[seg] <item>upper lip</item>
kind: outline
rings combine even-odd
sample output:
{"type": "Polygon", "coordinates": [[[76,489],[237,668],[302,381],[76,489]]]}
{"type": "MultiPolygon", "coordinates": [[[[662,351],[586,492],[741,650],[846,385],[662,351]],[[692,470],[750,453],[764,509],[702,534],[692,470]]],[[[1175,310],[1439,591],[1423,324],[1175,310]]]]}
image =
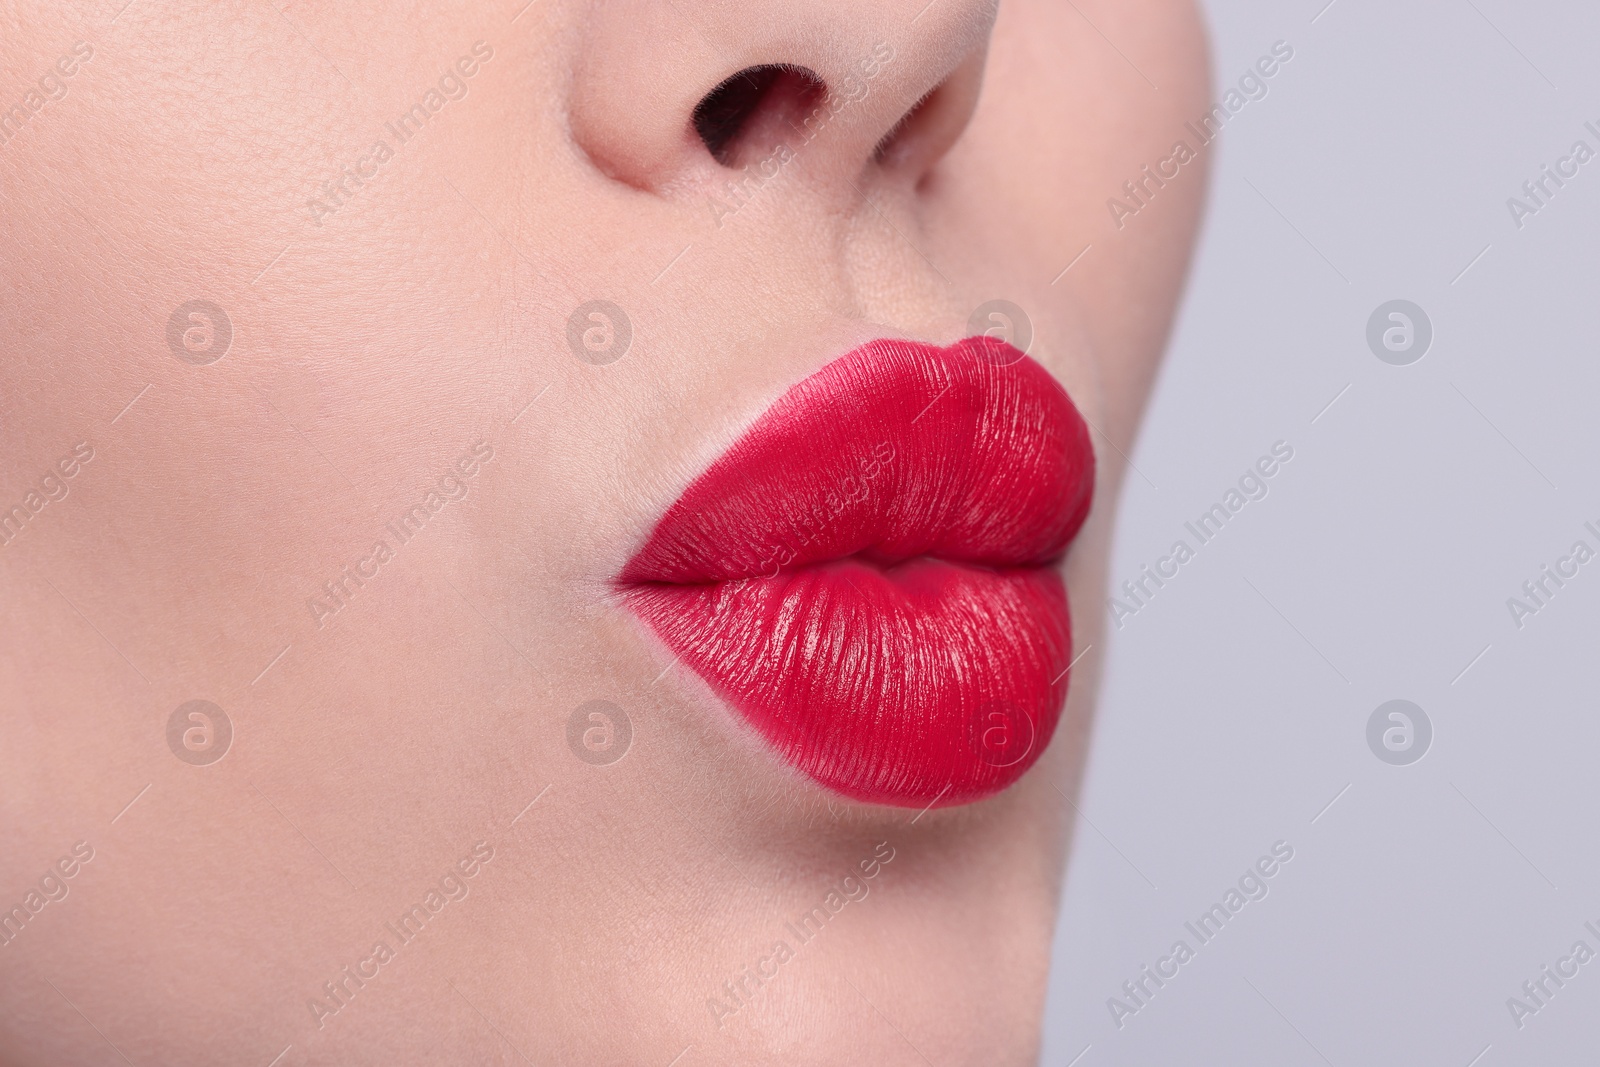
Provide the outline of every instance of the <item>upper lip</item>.
{"type": "MultiPolygon", "coordinates": [[[[1093,454],[1081,421],[1066,394],[1031,360],[1027,364],[1036,373],[1024,388],[1052,385],[1059,410],[1006,411],[1031,422],[994,431],[978,424],[994,413],[984,394],[996,384],[979,379],[954,380],[925,357],[932,345],[880,340],[858,349],[891,366],[878,368],[884,384],[844,398],[830,396],[825,404],[811,404],[808,378],[783,396],[749,432],[710,466],[661,517],[650,537],[617,577],[623,587],[643,583],[696,584],[757,578],[849,556],[882,568],[920,556],[991,567],[1046,566],[1062,556],[1087,514],[1093,489],[1093,454]],[[936,407],[968,415],[964,439],[951,442],[950,420],[926,421],[936,407]],[[907,471],[926,479],[929,464],[945,467],[931,474],[936,484],[907,485],[907,471]],[[919,440],[918,423],[933,431],[939,441],[919,440]],[[884,469],[892,462],[898,464],[898,478],[884,469]],[[899,379],[921,379],[909,390],[899,379]]],[[[961,344],[991,353],[997,377],[1009,373],[1021,354],[987,338],[971,338],[961,344]]]]}

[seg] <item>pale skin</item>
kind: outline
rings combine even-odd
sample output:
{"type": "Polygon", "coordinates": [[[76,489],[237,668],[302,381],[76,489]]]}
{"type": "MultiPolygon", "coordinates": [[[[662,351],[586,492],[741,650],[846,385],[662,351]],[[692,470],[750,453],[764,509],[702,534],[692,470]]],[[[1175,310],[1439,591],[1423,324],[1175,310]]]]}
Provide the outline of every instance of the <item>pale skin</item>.
{"type": "MultiPolygon", "coordinates": [[[[1205,189],[1203,156],[1116,229],[1105,204],[1204,112],[1209,67],[1197,14],[1185,0],[1005,0],[808,0],[802,3],[521,2],[341,5],[12,2],[2,11],[0,106],[83,40],[94,52],[0,152],[0,508],[21,502],[79,441],[94,452],[0,552],[0,908],[16,906],[79,840],[95,854],[0,952],[0,1063],[434,1063],[1030,1064],[1100,659],[1105,561],[1117,492],[1182,283],[1205,189]],[[666,505],[784,389],[859,342],[883,335],[954,341],[977,305],[997,297],[1026,309],[1038,358],[1094,424],[1100,479],[1092,518],[1065,563],[1080,659],[1063,725],[1042,760],[1011,790],[975,805],[926,812],[849,803],[792,772],[646,634],[608,587],[666,505]],[[733,213],[720,165],[692,131],[693,107],[732,72],[769,62],[807,67],[827,86],[866,86],[733,213]],[[197,698],[223,708],[234,732],[225,757],[204,766],[177,759],[166,732],[174,708],[197,698]],[[626,710],[633,738],[623,759],[596,767],[568,748],[567,719],[594,698],[626,710]],[[599,298],[625,309],[633,341],[613,364],[580,361],[566,339],[572,310],[599,298]],[[224,309],[233,339],[214,363],[180,359],[166,338],[172,310],[200,298],[224,309]],[[385,929],[481,842],[494,850],[412,942],[385,929]],[[805,945],[785,930],[884,843],[894,857],[805,945]],[[404,543],[384,530],[481,442],[493,452],[404,543]],[[387,128],[480,41],[493,53],[403,142],[387,128]],[[341,1005],[323,990],[382,939],[393,955],[341,1005]],[[337,605],[322,590],[352,565],[368,576],[337,605]],[[873,150],[921,97],[943,84],[933,102],[876,155],[873,150]],[[859,63],[885,42],[893,57],[864,79],[859,63]],[[723,985],[762,972],[737,1000],[723,985]]],[[[747,162],[786,134],[757,124],[747,162]]]]}

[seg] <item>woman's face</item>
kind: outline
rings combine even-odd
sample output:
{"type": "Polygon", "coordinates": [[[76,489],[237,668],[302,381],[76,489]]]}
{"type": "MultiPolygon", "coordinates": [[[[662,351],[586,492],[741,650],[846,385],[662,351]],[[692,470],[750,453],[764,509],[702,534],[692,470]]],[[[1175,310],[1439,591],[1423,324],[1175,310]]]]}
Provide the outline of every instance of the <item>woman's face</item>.
{"type": "MultiPolygon", "coordinates": [[[[344,4],[110,2],[30,5],[2,49],[22,109],[1,125],[3,400],[5,539],[0,908],[23,911],[0,931],[0,1043],[12,1063],[1026,1063],[1034,1053],[1060,876],[1093,692],[1109,522],[1144,398],[1175,304],[1204,188],[1203,157],[1161,182],[1146,177],[1206,108],[1202,30],[1186,0],[1106,4],[968,0],[344,4]],[[1073,614],[1070,696],[1050,743],[943,795],[901,765],[939,726],[834,686],[824,723],[771,636],[792,603],[654,602],[679,542],[636,565],[667,517],[714,514],[707,477],[799,532],[767,555],[802,554],[868,497],[898,508],[913,466],[926,487],[964,478],[997,524],[1018,513],[1065,427],[1080,430],[1093,505],[1068,554],[1042,549],[1041,589],[1062,575],[1073,614]],[[854,434],[851,404],[902,405],[930,381],[978,379],[961,401],[1014,417],[1009,383],[1024,373],[1047,414],[981,469],[914,436],[854,434]],[[807,527],[785,512],[794,480],[825,500],[836,460],[859,477],[807,527]],[[1026,348],[1034,363],[976,362],[988,348],[940,349],[982,332],[1026,348]],[[725,609],[757,621],[720,644],[673,630],[687,616],[720,627],[725,609]]],[[[893,659],[889,704],[932,669],[957,688],[989,685],[988,648],[1045,638],[986,619],[953,646],[899,633],[841,587],[906,562],[867,554],[829,586],[845,598],[792,621],[787,650],[893,659]]],[[[738,541],[747,531],[718,518],[701,535],[738,541]]]]}

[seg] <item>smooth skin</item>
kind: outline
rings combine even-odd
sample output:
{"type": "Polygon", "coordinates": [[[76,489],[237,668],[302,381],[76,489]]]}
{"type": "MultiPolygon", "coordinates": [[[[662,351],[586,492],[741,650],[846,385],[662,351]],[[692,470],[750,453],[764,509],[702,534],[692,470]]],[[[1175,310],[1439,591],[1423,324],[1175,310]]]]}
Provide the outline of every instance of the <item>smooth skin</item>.
{"type": "Polygon", "coordinates": [[[82,40],[94,51],[0,148],[0,509],[22,503],[81,441],[94,452],[0,551],[0,908],[13,909],[80,840],[94,853],[0,950],[0,1065],[50,1064],[1029,1064],[1035,1056],[1052,936],[1099,661],[1107,540],[1125,461],[1180,291],[1205,189],[1202,157],[1117,229],[1105,204],[1204,112],[1209,75],[1202,28],[1188,0],[1006,0],[998,12],[976,0],[660,0],[367,3],[10,0],[0,7],[0,107],[9,107],[82,40]],[[610,582],[682,489],[783,390],[859,342],[885,335],[949,343],[996,297],[1026,309],[1039,358],[1093,423],[1100,466],[1096,509],[1065,565],[1081,659],[1064,721],[1044,759],[1012,790],[976,805],[918,812],[844,802],[783,766],[624,610],[610,582]],[[730,74],[763,63],[805,68],[850,101],[801,145],[781,98],[754,116],[724,167],[693,133],[694,106],[730,74]],[[178,758],[167,732],[175,708],[199,698],[223,708],[233,731],[225,756],[204,766],[178,758]],[[633,737],[620,761],[595,766],[567,744],[573,709],[598,698],[625,710],[633,737]],[[580,360],[568,342],[568,317],[591,299],[623,308],[632,343],[614,363],[580,360]],[[804,944],[785,927],[877,856],[877,873],[804,944]],[[309,1005],[382,940],[393,954],[334,1014],[309,1005]],[[454,872],[422,932],[404,945],[385,927],[454,872]],[[466,466],[419,528],[403,542],[386,526],[466,466]],[[782,142],[794,157],[734,200],[725,186],[782,142]],[[213,363],[216,322],[169,318],[191,299],[222,307],[233,337],[213,363]],[[426,95],[479,41],[493,51],[434,102],[426,95]],[[421,101],[428,120],[402,141],[388,125],[421,101]],[[884,43],[893,55],[868,79],[860,64],[884,43]]]}

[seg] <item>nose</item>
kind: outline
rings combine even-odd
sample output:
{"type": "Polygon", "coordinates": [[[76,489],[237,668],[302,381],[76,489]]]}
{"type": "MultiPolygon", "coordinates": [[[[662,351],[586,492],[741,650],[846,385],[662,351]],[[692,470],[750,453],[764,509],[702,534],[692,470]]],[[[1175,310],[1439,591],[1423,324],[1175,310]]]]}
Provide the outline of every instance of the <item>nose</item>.
{"type": "Polygon", "coordinates": [[[659,194],[727,178],[730,170],[779,168],[800,157],[808,184],[843,195],[870,170],[913,186],[963,130],[976,103],[995,7],[990,0],[596,0],[578,32],[585,35],[569,98],[569,124],[575,143],[601,173],[616,181],[659,194]]]}

